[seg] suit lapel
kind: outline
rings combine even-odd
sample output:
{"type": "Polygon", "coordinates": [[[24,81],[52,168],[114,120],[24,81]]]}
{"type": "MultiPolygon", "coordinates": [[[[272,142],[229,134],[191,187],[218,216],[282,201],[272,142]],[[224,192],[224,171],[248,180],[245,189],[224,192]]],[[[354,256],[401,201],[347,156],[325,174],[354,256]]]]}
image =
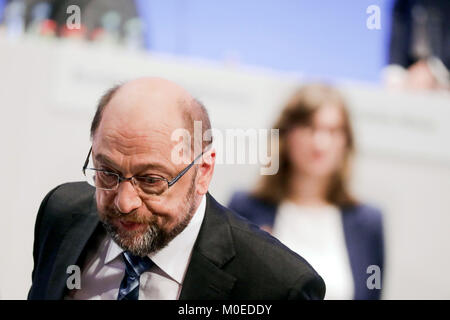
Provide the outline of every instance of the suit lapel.
{"type": "Polygon", "coordinates": [[[355,219],[356,217],[355,213],[351,211],[351,208],[341,210],[344,233],[345,241],[349,258],[351,268],[352,272],[354,287],[354,297],[358,298],[360,294],[360,286],[357,284],[361,283],[366,284],[365,278],[360,278],[361,270],[365,271],[364,267],[360,265],[360,262],[358,253],[362,251],[363,252],[365,251],[363,242],[362,242],[365,237],[359,237],[360,229],[356,223],[355,219]]]}
{"type": "MultiPolygon", "coordinates": [[[[180,300],[193,299],[228,299],[236,279],[235,277],[222,270],[223,266],[234,257],[235,252],[230,227],[221,205],[216,202],[208,192],[205,216],[192,253],[191,260],[183,284],[180,300]]],[[[46,299],[63,299],[68,275],[66,271],[68,266],[77,264],[82,253],[95,230],[99,225],[99,221],[94,198],[88,212],[73,213],[72,218],[66,229],[65,234],[57,253],[47,289],[46,299]]]]}
{"type": "Polygon", "coordinates": [[[89,212],[72,213],[72,219],[67,228],[63,239],[60,245],[57,253],[47,289],[47,299],[63,299],[64,292],[66,287],[66,282],[69,275],[66,273],[68,265],[76,265],[88,241],[94,232],[99,223],[98,215],[96,209],[95,200],[94,198],[88,211],[89,212]]]}
{"type": "Polygon", "coordinates": [[[208,192],[205,216],[200,231],[193,249],[191,260],[183,283],[182,291],[180,295],[180,300],[205,299],[228,299],[230,294],[236,280],[236,278],[223,270],[222,267],[235,256],[235,252],[230,227],[222,208],[208,192]]]}

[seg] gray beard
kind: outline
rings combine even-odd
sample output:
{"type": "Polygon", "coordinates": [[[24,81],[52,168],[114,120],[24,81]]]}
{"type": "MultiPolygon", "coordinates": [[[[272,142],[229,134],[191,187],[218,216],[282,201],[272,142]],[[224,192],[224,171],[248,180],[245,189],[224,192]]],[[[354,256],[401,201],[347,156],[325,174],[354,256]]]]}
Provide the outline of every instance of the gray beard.
{"type": "MultiPolygon", "coordinates": [[[[195,179],[193,179],[185,198],[185,202],[182,219],[180,221],[171,231],[166,231],[162,229],[154,222],[148,224],[148,230],[142,234],[136,233],[132,231],[128,233],[126,238],[120,236],[119,231],[117,226],[110,222],[107,215],[101,221],[106,231],[117,244],[123,249],[134,255],[143,257],[160,250],[163,248],[187,227],[195,212],[195,203],[194,199],[195,185],[195,179]]],[[[121,214],[116,212],[116,216],[121,214]]]]}

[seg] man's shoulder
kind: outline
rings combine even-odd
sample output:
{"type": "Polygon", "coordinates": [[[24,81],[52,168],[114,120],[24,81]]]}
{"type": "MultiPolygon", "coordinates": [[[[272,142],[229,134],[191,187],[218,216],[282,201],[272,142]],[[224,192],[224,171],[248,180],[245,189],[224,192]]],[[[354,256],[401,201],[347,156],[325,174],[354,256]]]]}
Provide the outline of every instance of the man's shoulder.
{"type": "Polygon", "coordinates": [[[229,218],[231,228],[234,239],[238,245],[239,250],[245,251],[251,255],[262,257],[267,263],[266,267],[273,268],[274,265],[282,263],[285,270],[291,268],[293,269],[294,273],[315,272],[314,270],[305,259],[287,247],[277,239],[265,231],[261,230],[258,226],[247,220],[235,214],[231,211],[226,211],[229,218]]]}
{"type": "Polygon", "coordinates": [[[229,224],[233,240],[237,258],[239,259],[239,264],[245,266],[250,278],[250,273],[254,273],[254,278],[265,279],[269,282],[273,281],[274,285],[280,285],[284,283],[287,286],[291,286],[300,279],[308,280],[315,279],[320,277],[314,269],[306,260],[296,253],[291,250],[274,237],[261,229],[250,221],[216,202],[219,207],[219,213],[225,217],[229,224]]]}
{"type": "Polygon", "coordinates": [[[228,205],[229,208],[243,217],[249,220],[253,223],[261,227],[264,226],[269,228],[273,226],[277,209],[277,204],[267,202],[248,192],[244,192],[240,191],[233,194],[230,201],[228,205]]]}
{"type": "Polygon", "coordinates": [[[229,203],[228,207],[232,210],[251,221],[258,220],[263,216],[267,215],[271,216],[275,215],[277,205],[263,201],[264,200],[260,199],[248,192],[238,191],[233,194],[229,203]],[[261,216],[256,218],[256,215],[261,216]]]}
{"type": "Polygon", "coordinates": [[[85,182],[68,182],[60,185],[50,191],[45,198],[42,205],[45,205],[45,212],[48,217],[54,217],[52,218],[60,217],[62,218],[67,217],[71,214],[76,213],[83,213],[92,206],[95,192],[95,188],[94,188],[85,182]]]}

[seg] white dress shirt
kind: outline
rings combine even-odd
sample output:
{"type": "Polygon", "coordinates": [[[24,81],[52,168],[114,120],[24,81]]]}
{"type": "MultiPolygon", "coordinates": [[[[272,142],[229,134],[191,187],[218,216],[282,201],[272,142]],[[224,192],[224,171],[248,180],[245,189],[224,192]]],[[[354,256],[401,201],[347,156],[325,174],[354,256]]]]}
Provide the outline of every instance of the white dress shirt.
{"type": "Polygon", "coordinates": [[[325,300],[338,299],[349,300],[353,299],[354,289],[353,278],[343,230],[342,216],[338,208],[334,206],[317,207],[301,206],[289,201],[284,201],[279,205],[276,216],[272,234],[292,250],[300,255],[308,261],[324,280],[326,287],[326,291],[325,300]]]}
{"type": "MultiPolygon", "coordinates": [[[[139,300],[151,299],[158,300],[175,300],[179,298],[181,292],[183,280],[189,264],[194,244],[196,240],[205,214],[206,204],[206,197],[203,196],[200,204],[187,227],[179,234],[165,247],[155,253],[148,255],[155,265],[148,272],[144,272],[140,277],[139,300]]],[[[103,235],[98,241],[99,245],[88,253],[81,277],[81,289],[74,289],[64,298],[82,300],[117,300],[118,291],[125,272],[125,265],[122,258],[123,249],[108,235],[103,235]]]]}

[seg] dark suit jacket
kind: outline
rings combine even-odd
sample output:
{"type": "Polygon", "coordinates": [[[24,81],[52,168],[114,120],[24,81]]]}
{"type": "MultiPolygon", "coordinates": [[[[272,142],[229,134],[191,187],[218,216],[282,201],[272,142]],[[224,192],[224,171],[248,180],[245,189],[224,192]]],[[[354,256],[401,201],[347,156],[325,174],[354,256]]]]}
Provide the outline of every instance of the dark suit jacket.
{"type": "MultiPolygon", "coordinates": [[[[277,240],[244,219],[217,203],[211,195],[207,194],[206,212],[192,255],[183,284],[180,299],[323,299],[325,292],[325,285],[322,279],[305,260],[285,247],[277,240]]],[[[83,266],[83,257],[89,242],[102,226],[99,222],[94,195],[94,188],[83,182],[64,184],[50,191],[41,203],[36,222],[34,248],[34,267],[32,275],[32,285],[28,295],[28,299],[62,299],[66,293],[67,267],[73,265],[83,266]]]]}
{"type": "MultiPolygon", "coordinates": [[[[370,264],[379,266],[383,275],[384,257],[384,248],[382,218],[381,212],[377,209],[366,205],[358,205],[353,207],[341,208],[344,234],[354,282],[354,298],[358,300],[365,300],[380,299],[381,294],[381,290],[377,289],[368,289],[366,282],[370,274],[367,273],[367,268],[370,264]]],[[[260,226],[264,226],[273,227],[274,222],[277,209],[276,205],[267,204],[245,192],[239,192],[234,194],[230,203],[229,208],[235,211],[252,222],[260,226]]]]}
{"type": "Polygon", "coordinates": [[[415,56],[413,51],[414,39],[414,30],[420,28],[421,23],[419,18],[415,18],[414,12],[421,8],[426,17],[423,22],[424,32],[429,46],[430,54],[440,59],[449,70],[450,68],[450,1],[446,0],[396,0],[393,7],[389,53],[389,64],[398,64],[406,68],[416,62],[421,58],[427,58],[415,56]]]}

